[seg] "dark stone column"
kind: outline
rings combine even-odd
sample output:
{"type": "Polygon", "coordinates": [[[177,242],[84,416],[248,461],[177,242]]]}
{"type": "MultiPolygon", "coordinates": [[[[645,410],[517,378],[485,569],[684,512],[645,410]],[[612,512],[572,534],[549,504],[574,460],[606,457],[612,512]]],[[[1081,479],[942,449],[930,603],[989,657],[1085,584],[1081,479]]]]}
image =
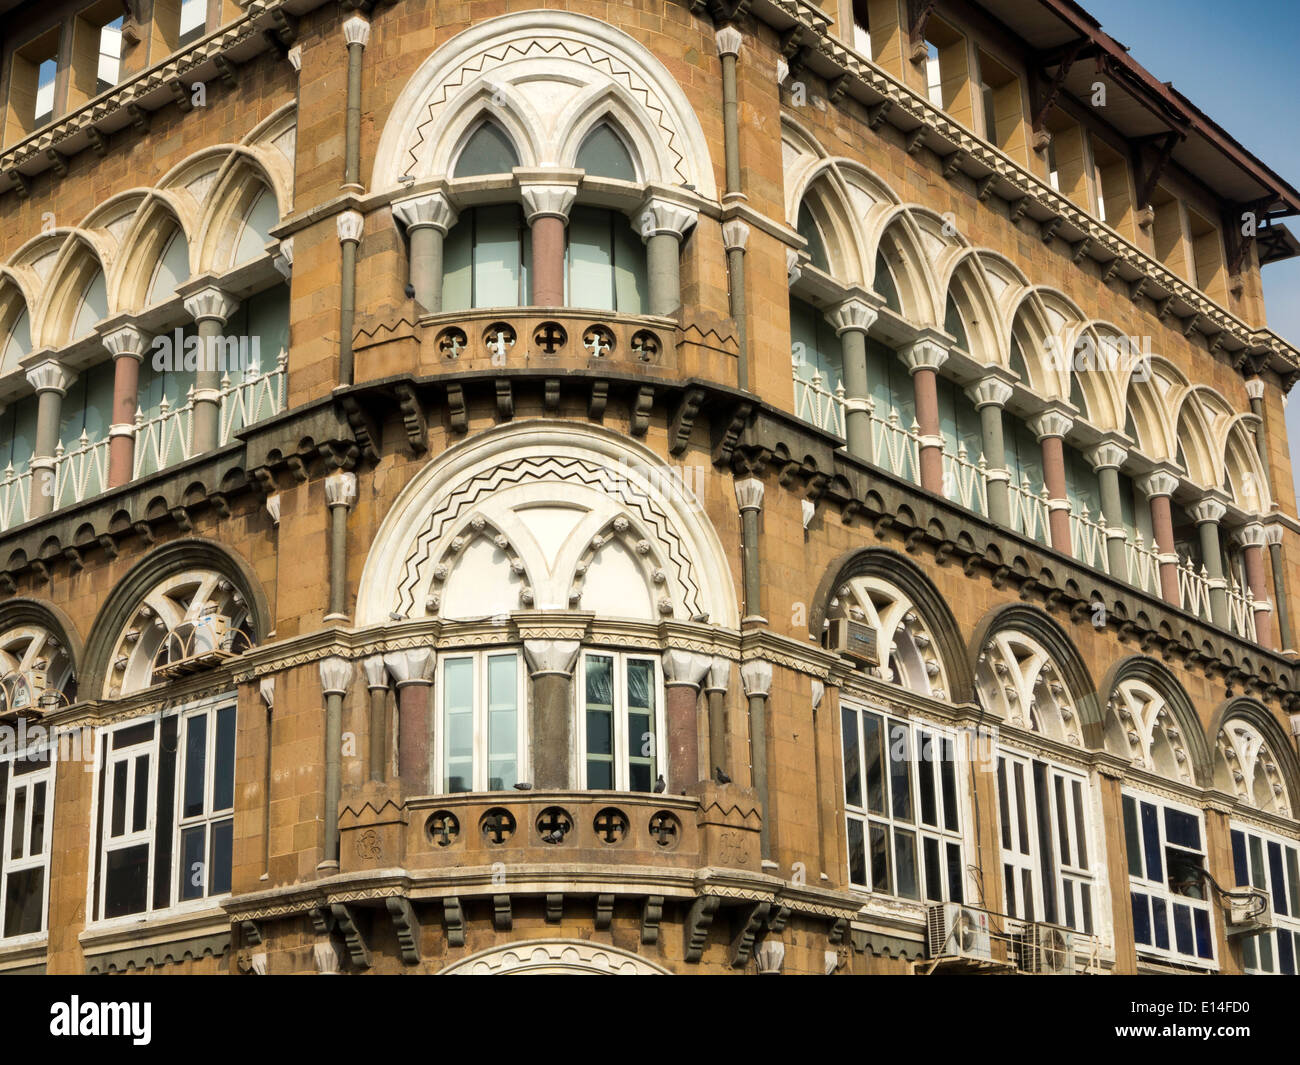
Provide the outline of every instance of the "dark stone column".
{"type": "Polygon", "coordinates": [[[531,640],[524,640],[524,651],[532,682],[532,700],[530,724],[530,756],[533,786],[540,790],[564,790],[576,786],[572,763],[573,730],[575,713],[572,693],[573,671],[581,646],[578,640],[531,640]]]}
{"type": "Polygon", "coordinates": [[[104,345],[114,361],[114,385],[112,405],[112,419],[110,425],[108,487],[118,487],[129,483],[134,478],[135,416],[138,410],[138,386],[140,365],[147,345],[144,335],[133,325],[120,325],[102,334],[104,345]]]}
{"type": "Polygon", "coordinates": [[[710,777],[714,777],[714,771],[720,767],[726,775],[734,777],[735,772],[727,743],[726,699],[731,672],[731,661],[715,655],[711,661],[708,675],[705,685],[705,691],[708,707],[709,733],[709,755],[710,777]]]}
{"type": "Polygon", "coordinates": [[[1093,448],[1088,454],[1088,458],[1098,476],[1101,493],[1102,514],[1106,525],[1106,552],[1108,571],[1111,576],[1129,582],[1130,576],[1125,546],[1127,537],[1123,516],[1123,509],[1119,478],[1119,471],[1127,457],[1127,450],[1117,442],[1108,441],[1093,448]]]}
{"type": "Polygon", "coordinates": [[[393,214],[405,225],[409,244],[409,276],[416,302],[428,313],[437,313],[442,310],[443,262],[444,239],[457,220],[457,213],[448,198],[442,192],[434,192],[397,202],[392,205],[393,214]]]}
{"type": "Polygon", "coordinates": [[[365,674],[369,698],[368,733],[368,754],[369,780],[381,783],[385,779],[389,762],[388,741],[387,703],[389,692],[389,679],[382,655],[375,655],[365,659],[361,664],[365,674]]]}
{"type": "Polygon", "coordinates": [[[26,376],[38,399],[36,438],[30,465],[32,474],[30,488],[29,517],[34,518],[50,513],[54,509],[56,476],[55,459],[58,448],[62,401],[68,389],[75,379],[75,375],[59,362],[49,358],[26,370],[26,376]]]}
{"type": "Polygon", "coordinates": [[[667,781],[669,790],[675,794],[683,793],[687,787],[701,780],[699,768],[699,720],[698,709],[700,688],[708,674],[711,662],[710,656],[679,650],[669,650],[662,657],[666,691],[667,765],[667,781]]]}
{"type": "Polygon", "coordinates": [[[988,515],[991,521],[1004,527],[1010,527],[1012,523],[1009,496],[1009,484],[1010,474],[1005,463],[1005,447],[1002,411],[1013,392],[1012,385],[995,371],[990,371],[988,375],[966,389],[967,394],[975,406],[981,421],[981,446],[985,463],[988,515]]]}
{"type": "Polygon", "coordinates": [[[1227,510],[1222,501],[1208,496],[1192,506],[1190,512],[1196,523],[1204,567],[1208,578],[1212,621],[1219,628],[1228,630],[1230,623],[1220,544],[1220,522],[1227,510]]]}
{"type": "Polygon", "coordinates": [[[347,517],[350,507],[355,504],[357,496],[357,482],[355,474],[345,471],[337,471],[325,478],[325,490],[327,505],[329,509],[329,601],[325,621],[348,621],[347,604],[347,517]]]}
{"type": "MultiPolygon", "coordinates": [[[[237,307],[236,301],[217,287],[209,285],[184,298],[184,307],[195,321],[200,344],[198,368],[195,375],[193,418],[193,455],[201,455],[218,447],[220,442],[220,424],[221,378],[225,370],[224,357],[227,347],[223,335],[226,323],[237,307]]],[[[180,359],[183,353],[175,351],[173,358],[180,359]]]]}
{"type": "Polygon", "coordinates": [[[742,560],[745,600],[744,604],[745,614],[741,621],[762,624],[767,623],[762,613],[762,594],[759,542],[759,516],[763,505],[764,483],[754,477],[735,480],[735,490],[742,523],[742,560]]]}
{"type": "Polygon", "coordinates": [[[417,648],[385,655],[384,662],[397,687],[398,739],[398,775],[407,794],[428,794],[431,790],[431,699],[435,660],[434,652],[428,648],[417,648]]]}
{"type": "Polygon", "coordinates": [[[852,297],[839,304],[825,315],[841,340],[843,356],[843,380],[845,391],[845,429],[847,450],[851,455],[872,462],[872,446],[867,368],[867,336],[878,315],[878,310],[864,299],[852,297]]]}
{"type": "Polygon", "coordinates": [[[1266,538],[1268,543],[1273,582],[1274,600],[1276,605],[1278,650],[1285,650],[1292,647],[1292,639],[1284,580],[1283,554],[1282,547],[1285,529],[1280,522],[1274,521],[1265,526],[1266,538]]]}
{"type": "Polygon", "coordinates": [[[639,221],[638,228],[646,245],[648,289],[648,310],[651,315],[672,316],[677,314],[681,306],[680,265],[680,248],[685,235],[697,223],[698,211],[694,208],[659,195],[653,195],[642,204],[637,216],[639,221]]]}

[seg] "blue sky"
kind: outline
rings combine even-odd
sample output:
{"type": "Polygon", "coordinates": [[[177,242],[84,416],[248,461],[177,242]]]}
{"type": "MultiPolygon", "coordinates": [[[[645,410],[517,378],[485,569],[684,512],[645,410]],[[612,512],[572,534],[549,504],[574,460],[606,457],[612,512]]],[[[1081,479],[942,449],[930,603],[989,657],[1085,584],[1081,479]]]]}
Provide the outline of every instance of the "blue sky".
{"type": "MultiPolygon", "coordinates": [[[[1293,186],[1300,187],[1300,142],[1293,119],[1298,94],[1295,81],[1295,59],[1300,43],[1300,5],[1294,0],[1080,0],[1082,6],[1101,22],[1106,32],[1130,49],[1130,54],[1160,80],[1171,83],[1247,148],[1293,186]]],[[[1300,258],[1265,267],[1263,274],[1270,327],[1289,342],[1300,345],[1300,258]]],[[[1300,431],[1300,385],[1296,386],[1287,407],[1288,437],[1295,467],[1300,431]]],[[[1299,217],[1286,222],[1300,236],[1299,217]]],[[[1300,468],[1296,468],[1296,484],[1300,494],[1300,468]]]]}

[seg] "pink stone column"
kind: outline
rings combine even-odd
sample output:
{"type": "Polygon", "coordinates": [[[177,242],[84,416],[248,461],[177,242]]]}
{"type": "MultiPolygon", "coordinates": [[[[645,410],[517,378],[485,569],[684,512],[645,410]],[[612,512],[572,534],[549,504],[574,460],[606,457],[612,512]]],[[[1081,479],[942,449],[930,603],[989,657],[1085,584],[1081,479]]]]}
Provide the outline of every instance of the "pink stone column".
{"type": "Polygon", "coordinates": [[[1267,649],[1276,649],[1273,633],[1272,614],[1272,605],[1269,599],[1268,586],[1263,551],[1266,540],[1265,530],[1260,523],[1256,522],[1243,527],[1236,536],[1242,548],[1246,580],[1252,595],[1257,644],[1267,649]]]}
{"type": "Polygon", "coordinates": [[[560,181],[529,181],[520,185],[526,218],[531,230],[531,261],[532,305],[542,307],[560,307],[564,305],[564,268],[567,222],[570,209],[576,198],[578,184],[560,181]]]}
{"type": "Polygon", "coordinates": [[[709,656],[680,650],[669,650],[663,657],[666,693],[667,773],[668,790],[677,795],[701,779],[699,767],[699,743],[700,721],[698,710],[700,688],[709,672],[712,660],[709,656]]]}
{"type": "Polygon", "coordinates": [[[934,339],[920,339],[899,354],[913,378],[917,421],[920,433],[919,460],[921,487],[936,494],[943,494],[943,443],[940,429],[937,394],[938,371],[947,358],[947,350],[934,339]]]}
{"type": "Polygon", "coordinates": [[[1147,495],[1150,504],[1154,539],[1157,547],[1162,597],[1175,607],[1181,607],[1181,597],[1178,581],[1178,559],[1174,545],[1171,500],[1172,493],[1178,487],[1178,478],[1166,470],[1158,470],[1141,479],[1138,486],[1147,495]]]}
{"type": "Polygon", "coordinates": [[[103,333],[103,344],[114,360],[114,381],[109,448],[109,488],[128,484],[134,477],[135,419],[138,409],[138,390],[139,372],[146,345],[145,336],[134,325],[124,325],[103,333]]]}
{"type": "Polygon", "coordinates": [[[1045,486],[1048,493],[1049,523],[1051,546],[1062,554],[1073,555],[1070,525],[1070,512],[1065,469],[1064,438],[1073,425],[1073,419],[1059,410],[1048,410],[1036,416],[1028,423],[1041,447],[1045,486]]]}
{"type": "Polygon", "coordinates": [[[430,706],[435,659],[432,650],[418,648],[386,655],[384,661],[387,671],[395,679],[397,690],[398,743],[398,773],[404,792],[411,795],[426,795],[431,791],[430,706]]]}

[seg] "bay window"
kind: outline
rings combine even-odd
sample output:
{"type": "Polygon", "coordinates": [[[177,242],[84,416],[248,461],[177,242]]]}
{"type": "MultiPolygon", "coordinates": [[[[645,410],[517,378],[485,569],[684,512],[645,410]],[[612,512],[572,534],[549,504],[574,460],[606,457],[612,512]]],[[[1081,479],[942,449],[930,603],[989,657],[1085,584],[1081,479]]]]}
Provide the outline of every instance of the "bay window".
{"type": "Polygon", "coordinates": [[[458,222],[447,236],[444,251],[443,308],[448,311],[495,307],[515,307],[529,305],[531,295],[528,265],[531,259],[531,241],[521,208],[514,203],[469,209],[461,214],[458,222]]]}
{"type": "Polygon", "coordinates": [[[46,929],[54,779],[54,764],[50,750],[46,750],[0,761],[0,938],[4,939],[41,933],[46,929]]]}
{"type": "Polygon", "coordinates": [[[1204,875],[1206,852],[1201,813],[1146,795],[1125,793],[1122,800],[1135,938],[1139,954],[1204,967],[1214,967],[1215,952],[1210,905],[1204,875]]]}
{"type": "Polygon", "coordinates": [[[659,737],[663,735],[660,665],[658,659],[630,655],[588,652],[583,655],[579,738],[582,787],[587,789],[650,792],[665,769],[659,750],[659,737]]]}
{"type": "Polygon", "coordinates": [[[997,774],[1003,887],[1007,914],[1016,919],[1063,925],[1086,934],[1094,933],[1095,886],[1091,862],[1099,856],[1091,850],[1096,846],[1088,827],[1088,781],[1080,774],[1037,759],[1005,751],[999,754],[997,774]]]}
{"type": "Polygon", "coordinates": [[[934,902],[964,901],[960,803],[954,739],[928,726],[915,725],[863,709],[845,705],[841,710],[846,819],[850,883],[873,893],[934,902]]]}
{"type": "Polygon", "coordinates": [[[438,767],[437,788],[440,793],[510,790],[520,779],[526,743],[523,678],[519,654],[513,651],[449,654],[439,659],[441,706],[435,756],[438,767]]]}
{"type": "Polygon", "coordinates": [[[104,734],[97,796],[98,818],[94,892],[94,918],[98,920],[165,911],[182,904],[192,905],[230,893],[232,869],[236,707],[228,697],[208,700],[177,713],[119,727],[104,734]]]}
{"type": "Polygon", "coordinates": [[[1252,828],[1234,824],[1230,831],[1236,886],[1257,888],[1269,895],[1273,911],[1275,928],[1260,935],[1244,937],[1241,942],[1243,967],[1247,973],[1296,975],[1300,952],[1300,843],[1252,828]]]}
{"type": "Polygon", "coordinates": [[[646,258],[641,239],[633,230],[626,216],[618,212],[577,205],[571,210],[567,230],[566,305],[631,314],[644,313],[644,296],[647,290],[646,258]]]}

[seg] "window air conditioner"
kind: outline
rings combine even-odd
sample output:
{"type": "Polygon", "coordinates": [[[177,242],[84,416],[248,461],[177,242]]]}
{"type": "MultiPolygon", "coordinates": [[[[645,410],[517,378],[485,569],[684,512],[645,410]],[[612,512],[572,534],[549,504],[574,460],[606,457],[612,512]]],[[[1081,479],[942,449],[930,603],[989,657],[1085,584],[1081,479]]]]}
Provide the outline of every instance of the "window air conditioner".
{"type": "Polygon", "coordinates": [[[828,649],[854,659],[866,665],[879,666],[878,633],[874,627],[865,623],[846,618],[830,619],[828,633],[828,649]]]}
{"type": "Polygon", "coordinates": [[[927,942],[928,956],[932,959],[957,957],[985,961],[992,958],[988,913],[955,903],[930,905],[927,916],[927,942]]]}
{"type": "Polygon", "coordinates": [[[1028,926],[1022,935],[1018,937],[1019,969],[1025,973],[1035,975],[1071,975],[1075,973],[1075,954],[1072,934],[1067,930],[1048,924],[1035,923],[1028,926]]]}

